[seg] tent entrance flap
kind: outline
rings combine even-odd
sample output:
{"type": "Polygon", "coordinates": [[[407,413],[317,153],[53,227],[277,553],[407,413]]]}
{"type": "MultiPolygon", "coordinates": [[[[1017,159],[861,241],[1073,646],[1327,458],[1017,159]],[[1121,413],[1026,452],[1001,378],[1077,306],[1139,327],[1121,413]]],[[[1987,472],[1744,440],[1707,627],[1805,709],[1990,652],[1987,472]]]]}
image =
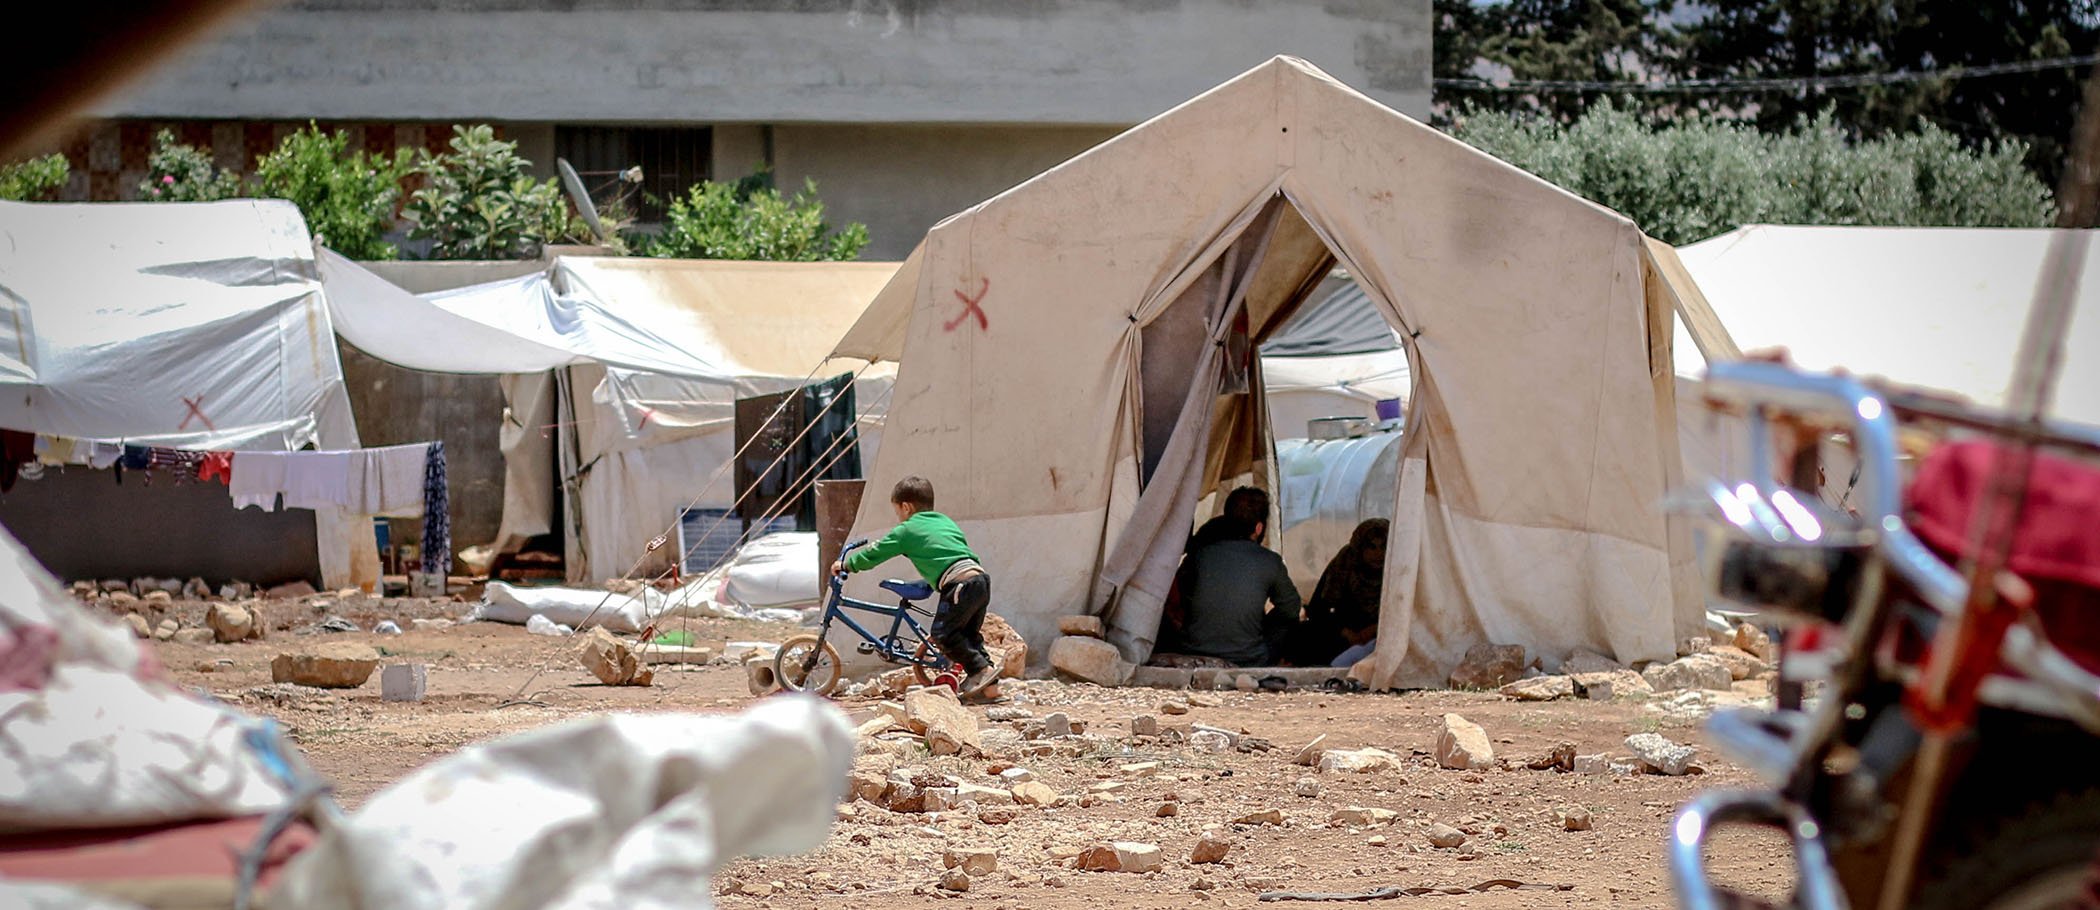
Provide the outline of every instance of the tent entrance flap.
{"type": "Polygon", "coordinates": [[[1151,449],[1158,406],[1172,394],[1164,380],[1152,386],[1142,374],[1146,360],[1140,337],[1141,438],[1139,444],[1149,446],[1141,455],[1152,470],[1130,518],[1112,543],[1095,588],[1095,600],[1107,620],[1109,640],[1134,662],[1148,658],[1157,635],[1167,592],[1193,520],[1194,510],[1204,488],[1219,396],[1235,384],[1244,389],[1253,352],[1245,306],[1286,203],[1273,194],[1246,228],[1162,314],[1155,324],[1184,308],[1203,314],[1203,347],[1189,355],[1193,363],[1165,364],[1163,353],[1156,362],[1167,375],[1189,375],[1163,447],[1151,449]]]}

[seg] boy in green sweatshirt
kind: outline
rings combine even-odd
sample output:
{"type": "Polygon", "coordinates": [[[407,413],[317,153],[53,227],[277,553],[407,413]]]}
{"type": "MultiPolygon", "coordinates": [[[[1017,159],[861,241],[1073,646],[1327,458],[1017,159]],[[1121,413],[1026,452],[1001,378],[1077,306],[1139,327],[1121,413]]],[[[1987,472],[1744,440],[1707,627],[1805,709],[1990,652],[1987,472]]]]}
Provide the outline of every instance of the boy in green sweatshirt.
{"type": "Polygon", "coordinates": [[[899,555],[908,559],[921,576],[939,592],[939,602],[931,634],[944,655],[961,666],[966,675],[960,688],[963,696],[981,695],[999,676],[1003,667],[985,651],[982,627],[990,596],[990,580],[955,521],[934,510],[934,491],[929,480],[910,475],[896,484],[890,497],[900,523],[874,544],[851,552],[832,566],[832,573],[867,571],[899,555]]]}

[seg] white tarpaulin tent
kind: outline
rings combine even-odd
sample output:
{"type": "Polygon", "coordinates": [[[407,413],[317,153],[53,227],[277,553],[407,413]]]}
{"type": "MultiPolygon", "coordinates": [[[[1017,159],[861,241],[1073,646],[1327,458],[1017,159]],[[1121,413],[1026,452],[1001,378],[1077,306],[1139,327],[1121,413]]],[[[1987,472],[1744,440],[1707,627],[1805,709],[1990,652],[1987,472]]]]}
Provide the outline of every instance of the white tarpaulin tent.
{"type": "MultiPolygon", "coordinates": [[[[1809,370],[1841,369],[1906,385],[1954,393],[1983,406],[2004,407],[2018,345],[2047,249],[2058,231],[2047,229],[1778,226],[1754,225],[1678,249],[1678,255],[1736,345],[1745,350],[1785,346],[1795,364],[1809,370]]],[[[2100,232],[2083,231],[2087,265],[2053,406],[2057,418],[2100,425],[2100,263],[2093,260],[2100,232]]],[[[1706,362],[1695,343],[1699,333],[1680,324],[1675,352],[1680,375],[1701,375],[1706,362]]]]}
{"type": "MultiPolygon", "coordinates": [[[[237,200],[213,203],[47,204],[0,202],[0,427],[54,436],[200,450],[350,449],[359,446],[310,238],[296,206],[278,200],[237,200]]],[[[377,556],[368,518],[318,510],[317,525],[323,581],[331,587],[377,581],[377,556]]]]}
{"type": "MultiPolygon", "coordinates": [[[[1279,57],[935,227],[836,353],[900,361],[891,427],[868,484],[881,491],[907,473],[932,479],[939,509],[957,517],[998,581],[994,608],[1037,645],[1053,637],[1059,614],[1106,613],[1112,640],[1133,660],[1150,654],[1164,596],[1202,494],[1224,481],[1267,474],[1258,360],[1245,352],[1297,308],[1337,258],[1409,341],[1415,391],[1400,466],[1378,653],[1365,669],[1376,687],[1438,685],[1470,645],[1493,641],[1558,655],[1585,646],[1628,660],[1673,658],[1677,639],[1701,628],[1689,543],[1657,509],[1678,470],[1667,325],[1674,297],[1633,224],[1366,98],[1302,61],[1279,57]]],[[[855,534],[878,533],[894,521],[884,496],[865,496],[855,534]]]]}
{"type": "MultiPolygon", "coordinates": [[[[338,333],[362,350],[397,365],[434,372],[502,374],[509,409],[502,437],[507,466],[500,548],[552,529],[556,458],[569,496],[568,573],[575,582],[622,576],[640,560],[639,571],[654,573],[671,565],[675,547],[648,550],[650,540],[673,526],[683,505],[726,510],[736,498],[729,463],[736,399],[785,390],[866,365],[861,362],[825,362],[833,345],[895,271],[898,264],[866,262],[785,263],[562,257],[546,272],[417,297],[331,253],[322,262],[338,333]]],[[[894,368],[881,364],[864,372],[856,386],[864,454],[874,446],[894,368]]]]}

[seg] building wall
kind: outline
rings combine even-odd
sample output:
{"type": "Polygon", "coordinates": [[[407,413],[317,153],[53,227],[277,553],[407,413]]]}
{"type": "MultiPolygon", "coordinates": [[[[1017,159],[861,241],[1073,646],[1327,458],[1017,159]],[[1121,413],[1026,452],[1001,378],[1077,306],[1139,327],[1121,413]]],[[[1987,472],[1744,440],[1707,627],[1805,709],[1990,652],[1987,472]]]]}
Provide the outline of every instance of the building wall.
{"type": "MultiPolygon", "coordinates": [[[[908,255],[934,223],[1009,188],[1117,134],[1116,128],[1072,127],[834,125],[774,127],[774,163],[780,187],[786,192],[801,187],[805,178],[815,180],[832,224],[857,221],[868,225],[871,241],[861,258],[898,261],[908,255]]],[[[749,167],[720,173],[727,175],[748,172],[749,167]]]]}
{"type": "Polygon", "coordinates": [[[235,579],[268,586],[301,579],[320,585],[314,512],[301,508],[274,512],[234,508],[225,486],[212,482],[177,484],[165,473],[146,483],[140,472],[128,472],[119,486],[113,471],[74,467],[48,469],[42,479],[18,481],[11,491],[0,495],[0,520],[48,570],[64,581],[146,577],[203,578],[215,587],[235,579]]]}
{"type": "Polygon", "coordinates": [[[1422,117],[1428,112],[1431,35],[1429,0],[584,0],[289,0],[188,51],[163,73],[102,107],[104,117],[461,120],[626,122],[1134,124],[1278,53],[1301,56],[1393,107],[1422,117]]]}

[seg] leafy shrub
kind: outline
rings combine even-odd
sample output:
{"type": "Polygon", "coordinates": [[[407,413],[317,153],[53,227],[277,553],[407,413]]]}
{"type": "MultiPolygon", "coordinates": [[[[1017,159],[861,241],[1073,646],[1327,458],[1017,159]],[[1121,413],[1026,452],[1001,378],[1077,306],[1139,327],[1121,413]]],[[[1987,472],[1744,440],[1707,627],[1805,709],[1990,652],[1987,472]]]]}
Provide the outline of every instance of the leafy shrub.
{"type": "Polygon", "coordinates": [[[649,256],[676,258],[790,261],[839,261],[855,259],[870,241],[865,224],[849,223],[835,231],[823,219],[824,206],[816,197],[816,182],[806,180],[804,188],[792,197],[784,197],[772,183],[769,174],[763,172],[733,183],[704,181],[691,187],[686,196],[671,202],[662,234],[647,249],[649,256]]]}
{"type": "Polygon", "coordinates": [[[395,203],[400,198],[400,182],[411,162],[408,150],[397,150],[391,158],[348,152],[349,135],[345,132],[323,133],[313,124],[286,137],[277,149],[256,160],[256,190],[259,195],[289,200],[298,206],[315,241],[351,259],[378,260],[397,258],[398,249],[381,238],[393,224],[395,203]]]}
{"type": "Polygon", "coordinates": [[[148,159],[148,178],[138,186],[140,199],[148,201],[185,202],[213,201],[231,198],[240,194],[239,175],[216,168],[207,152],[189,145],[177,143],[172,131],[164,129],[156,134],[148,159]]]}
{"type": "Polygon", "coordinates": [[[536,257],[543,244],[576,236],[580,233],[556,180],[536,181],[527,172],[531,162],[517,154],[515,143],[497,139],[490,125],[456,126],[447,152],[435,156],[425,152],[412,170],[425,184],[410,195],[405,208],[412,238],[432,240],[431,259],[511,259],[536,257]]]}
{"type": "Polygon", "coordinates": [[[2026,147],[2009,141],[1971,152],[1952,134],[1922,123],[1918,132],[1862,142],[1854,140],[1826,115],[1779,134],[1761,132],[1752,127],[1700,119],[1651,126],[1629,111],[1604,101],[1568,126],[1504,113],[1470,111],[1458,118],[1451,129],[1456,137],[1558,185],[1628,216],[1654,237],[1673,244],[1691,243],[1751,223],[1911,226],[2044,226],[2054,217],[2050,192],[2023,164],[2026,147]]]}
{"type": "Polygon", "coordinates": [[[0,199],[20,201],[41,201],[49,199],[68,179],[70,172],[69,162],[62,154],[52,154],[0,166],[0,199]]]}

